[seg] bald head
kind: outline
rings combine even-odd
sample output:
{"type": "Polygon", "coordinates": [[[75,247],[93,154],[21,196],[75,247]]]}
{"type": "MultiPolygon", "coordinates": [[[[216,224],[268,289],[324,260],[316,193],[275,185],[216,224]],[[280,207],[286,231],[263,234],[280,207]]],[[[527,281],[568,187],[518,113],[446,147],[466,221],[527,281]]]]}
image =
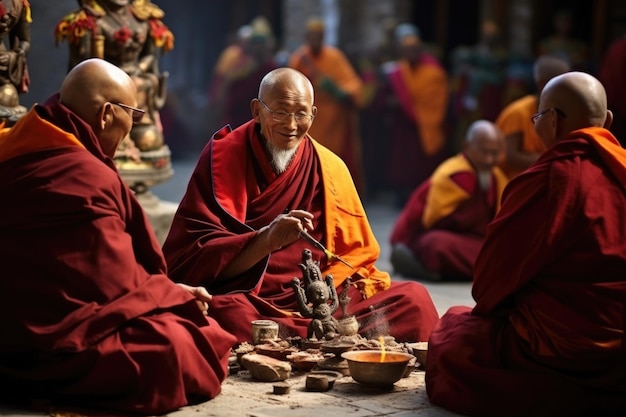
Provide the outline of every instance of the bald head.
{"type": "Polygon", "coordinates": [[[564,73],[570,71],[570,66],[567,61],[554,56],[547,55],[543,55],[536,60],[533,69],[534,78],[538,93],[540,92],[548,81],[556,76],[564,73]]]}
{"type": "Polygon", "coordinates": [[[492,122],[485,120],[477,120],[470,125],[466,133],[465,142],[465,154],[477,171],[490,172],[501,160],[504,144],[504,136],[498,127],[492,122]]]}
{"type": "Polygon", "coordinates": [[[598,79],[587,73],[581,72],[568,72],[551,79],[545,86],[540,96],[538,108],[540,112],[551,108],[558,109],[559,116],[558,123],[554,123],[554,128],[551,132],[541,118],[535,123],[535,128],[547,145],[559,140],[566,136],[569,132],[586,127],[610,127],[612,120],[612,114],[607,108],[607,101],[605,89],[598,79]],[[554,137],[547,137],[550,133],[554,137]]]}
{"type": "Polygon", "coordinates": [[[314,93],[312,84],[306,76],[297,70],[290,68],[284,67],[273,70],[264,76],[260,84],[258,95],[259,98],[264,98],[273,91],[285,89],[296,91],[300,94],[310,94],[311,102],[313,102],[314,93]]]}
{"type": "Polygon", "coordinates": [[[132,116],[127,109],[119,107],[120,103],[129,106],[137,106],[137,89],[135,83],[125,72],[109,62],[97,58],[83,61],[77,65],[68,73],[63,82],[60,91],[60,102],[73,112],[90,126],[99,142],[103,152],[112,158],[118,146],[130,131],[133,123],[132,116]]]}
{"type": "Polygon", "coordinates": [[[105,102],[120,102],[132,105],[136,105],[136,86],[129,76],[122,70],[116,66],[106,61],[96,58],[83,61],[77,65],[66,75],[60,90],[60,102],[80,117],[96,130],[98,119],[98,112],[105,102]]]}

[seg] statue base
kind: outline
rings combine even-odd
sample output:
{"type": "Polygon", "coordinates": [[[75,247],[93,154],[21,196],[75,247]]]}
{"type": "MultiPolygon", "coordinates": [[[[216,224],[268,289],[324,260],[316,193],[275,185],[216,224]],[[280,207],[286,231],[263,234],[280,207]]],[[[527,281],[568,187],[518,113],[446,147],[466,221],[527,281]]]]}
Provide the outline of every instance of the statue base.
{"type": "Polygon", "coordinates": [[[166,181],[172,177],[174,173],[171,162],[171,153],[168,145],[163,145],[155,150],[140,152],[140,161],[135,160],[123,154],[116,154],[114,160],[120,175],[126,184],[138,195],[148,191],[153,186],[166,181]]]}
{"type": "Polygon", "coordinates": [[[137,195],[137,198],[148,218],[158,241],[161,246],[167,237],[175,214],[178,207],[177,203],[161,200],[150,191],[147,191],[137,195]]]}

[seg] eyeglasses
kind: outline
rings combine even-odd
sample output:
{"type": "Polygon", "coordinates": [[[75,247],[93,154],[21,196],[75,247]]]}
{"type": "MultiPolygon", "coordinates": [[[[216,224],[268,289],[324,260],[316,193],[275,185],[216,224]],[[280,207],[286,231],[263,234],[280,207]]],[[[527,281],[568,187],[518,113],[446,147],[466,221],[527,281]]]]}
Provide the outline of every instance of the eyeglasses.
{"type": "Polygon", "coordinates": [[[113,104],[129,110],[131,111],[130,113],[134,124],[135,123],[139,123],[142,119],[145,114],[145,111],[136,107],[130,106],[122,103],[116,102],[115,102],[111,104],[113,104]]]}
{"type": "Polygon", "coordinates": [[[532,115],[530,121],[534,124],[544,115],[549,112],[553,110],[559,115],[564,118],[566,118],[566,114],[562,111],[559,109],[555,107],[550,107],[550,108],[532,115]]]}
{"type": "Polygon", "coordinates": [[[288,120],[292,117],[294,118],[297,124],[305,124],[313,120],[314,116],[315,115],[302,112],[294,113],[290,113],[283,111],[272,111],[269,107],[262,99],[258,98],[261,103],[272,115],[274,121],[279,122],[284,122],[288,120]]]}

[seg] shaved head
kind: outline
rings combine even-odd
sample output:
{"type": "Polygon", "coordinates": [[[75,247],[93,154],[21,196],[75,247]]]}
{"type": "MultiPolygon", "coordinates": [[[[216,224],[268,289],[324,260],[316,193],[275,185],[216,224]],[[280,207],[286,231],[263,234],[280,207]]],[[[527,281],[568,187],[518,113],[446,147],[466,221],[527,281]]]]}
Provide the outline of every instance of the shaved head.
{"type": "Polygon", "coordinates": [[[562,111],[565,116],[563,120],[564,126],[564,135],[571,131],[587,127],[606,127],[607,122],[612,122],[612,116],[607,108],[607,99],[605,89],[598,79],[587,73],[581,72],[568,72],[554,78],[547,83],[540,97],[539,108],[541,110],[553,107],[562,111]]]}
{"type": "Polygon", "coordinates": [[[481,173],[490,174],[492,170],[500,161],[503,155],[504,145],[504,136],[499,128],[492,122],[485,120],[477,120],[470,125],[466,133],[465,142],[464,153],[467,158],[473,165],[477,172],[481,173]]]}
{"type": "Polygon", "coordinates": [[[293,89],[301,92],[305,91],[309,93],[313,102],[314,92],[313,87],[309,79],[303,73],[291,68],[284,67],[273,70],[264,76],[260,84],[258,95],[259,98],[263,98],[271,91],[288,86],[293,89]]]}
{"type": "Polygon", "coordinates": [[[468,128],[465,139],[467,145],[475,144],[475,143],[483,138],[488,138],[488,140],[497,141],[501,140],[501,133],[495,124],[487,120],[477,120],[472,123],[468,128]]]}
{"type": "Polygon", "coordinates": [[[67,107],[91,125],[99,108],[107,101],[120,101],[132,105],[136,104],[136,85],[124,71],[109,62],[99,59],[90,59],[81,62],[68,73],[63,82],[60,91],[60,102],[67,107]]]}
{"type": "Polygon", "coordinates": [[[61,86],[60,93],[60,102],[89,125],[98,139],[104,153],[112,158],[123,137],[127,135],[132,127],[132,115],[125,109],[119,107],[117,103],[133,106],[137,106],[137,89],[133,80],[122,69],[104,60],[95,58],[83,61],[74,67],[66,76],[61,86]]]}
{"type": "Polygon", "coordinates": [[[260,130],[261,136],[265,143],[272,166],[275,172],[279,174],[283,172],[289,167],[300,144],[306,136],[313,122],[317,110],[313,103],[313,86],[307,77],[297,70],[285,67],[276,69],[265,75],[260,84],[257,98],[252,99],[251,104],[252,115],[260,130]]]}

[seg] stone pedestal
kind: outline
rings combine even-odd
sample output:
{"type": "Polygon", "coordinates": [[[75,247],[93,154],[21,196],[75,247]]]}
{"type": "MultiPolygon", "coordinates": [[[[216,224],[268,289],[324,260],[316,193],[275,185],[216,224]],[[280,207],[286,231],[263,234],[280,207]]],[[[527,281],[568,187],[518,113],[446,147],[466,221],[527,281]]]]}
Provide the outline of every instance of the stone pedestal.
{"type": "Polygon", "coordinates": [[[137,198],[147,215],[155,233],[158,241],[162,245],[166,238],[172,223],[173,218],[178,207],[178,203],[163,201],[149,191],[137,195],[137,198]]]}

